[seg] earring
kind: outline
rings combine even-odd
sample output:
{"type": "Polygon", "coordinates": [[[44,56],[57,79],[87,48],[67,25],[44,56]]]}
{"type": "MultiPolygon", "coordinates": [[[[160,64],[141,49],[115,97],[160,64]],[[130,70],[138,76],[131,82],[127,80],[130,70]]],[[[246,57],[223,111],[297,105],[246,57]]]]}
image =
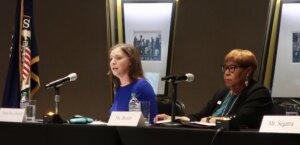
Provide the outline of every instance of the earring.
{"type": "Polygon", "coordinates": [[[249,75],[247,73],[245,80],[245,86],[247,87],[249,84],[249,75]]]}

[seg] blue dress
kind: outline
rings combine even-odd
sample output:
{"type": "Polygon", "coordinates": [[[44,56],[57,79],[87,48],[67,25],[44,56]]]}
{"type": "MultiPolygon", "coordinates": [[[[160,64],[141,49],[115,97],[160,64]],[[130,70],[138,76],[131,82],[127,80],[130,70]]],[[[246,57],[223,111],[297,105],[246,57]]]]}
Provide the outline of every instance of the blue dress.
{"type": "Polygon", "coordinates": [[[114,101],[111,108],[110,107],[109,113],[111,113],[113,111],[128,111],[128,105],[131,98],[131,94],[134,93],[135,93],[138,100],[141,101],[149,101],[150,103],[150,122],[153,123],[153,119],[157,114],[157,107],[156,96],[152,87],[146,80],[142,78],[143,79],[139,79],[125,86],[120,86],[116,88],[115,93],[114,101]]]}

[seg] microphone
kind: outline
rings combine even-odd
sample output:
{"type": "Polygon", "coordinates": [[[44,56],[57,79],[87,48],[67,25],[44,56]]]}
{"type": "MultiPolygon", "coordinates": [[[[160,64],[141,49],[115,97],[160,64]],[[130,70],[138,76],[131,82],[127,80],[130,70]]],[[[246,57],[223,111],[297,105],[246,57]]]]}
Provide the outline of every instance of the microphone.
{"type": "Polygon", "coordinates": [[[194,81],[194,75],[190,73],[188,73],[184,75],[178,75],[180,76],[176,75],[172,75],[166,76],[161,78],[162,81],[176,81],[178,82],[183,81],[190,82],[194,81]]]}
{"type": "Polygon", "coordinates": [[[71,82],[76,80],[77,79],[77,75],[76,73],[73,73],[69,74],[69,75],[65,77],[51,82],[45,85],[45,88],[48,89],[51,87],[59,87],[65,83],[67,82],[71,82]]]}

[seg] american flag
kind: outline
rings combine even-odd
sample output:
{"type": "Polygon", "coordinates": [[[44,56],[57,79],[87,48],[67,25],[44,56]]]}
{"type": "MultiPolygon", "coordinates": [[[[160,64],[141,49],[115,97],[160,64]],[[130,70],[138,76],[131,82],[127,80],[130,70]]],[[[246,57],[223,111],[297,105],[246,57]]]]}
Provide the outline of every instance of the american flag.
{"type": "Polygon", "coordinates": [[[25,51],[24,55],[24,59],[22,72],[22,76],[25,81],[30,75],[30,67],[31,55],[31,51],[29,47],[26,47],[24,53],[25,51]]]}
{"type": "Polygon", "coordinates": [[[31,57],[31,50],[29,45],[28,44],[31,38],[31,31],[24,29],[26,30],[22,30],[22,36],[24,39],[22,45],[23,50],[22,63],[23,64],[22,69],[22,74],[23,80],[27,80],[30,76],[31,57]]]}

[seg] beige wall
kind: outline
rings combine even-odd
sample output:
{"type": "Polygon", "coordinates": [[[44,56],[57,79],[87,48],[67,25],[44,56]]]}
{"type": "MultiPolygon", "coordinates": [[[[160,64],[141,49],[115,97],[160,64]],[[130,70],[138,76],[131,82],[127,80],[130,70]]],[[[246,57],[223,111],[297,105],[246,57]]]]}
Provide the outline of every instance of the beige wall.
{"type": "MultiPolygon", "coordinates": [[[[105,75],[108,70],[107,61],[106,18],[105,0],[40,0],[34,2],[36,34],[41,60],[40,65],[40,76],[43,84],[63,76],[71,72],[77,72],[79,76],[77,81],[61,88],[61,114],[66,118],[76,114],[80,114],[89,116],[99,119],[107,119],[106,115],[110,102],[109,78],[105,75]]],[[[179,99],[185,103],[188,112],[193,112],[199,110],[211,96],[215,91],[223,86],[220,64],[222,64],[224,55],[232,48],[238,47],[249,48],[257,55],[259,62],[263,45],[268,5],[269,0],[182,0],[179,7],[173,65],[173,74],[190,72],[195,74],[196,78],[194,82],[189,84],[185,83],[179,85],[179,99]]],[[[9,41],[11,30],[13,26],[16,0],[3,0],[0,10],[0,67],[2,68],[0,72],[0,103],[2,100],[3,88],[7,71],[8,59],[9,41]]],[[[46,91],[43,87],[36,97],[38,101],[38,116],[40,117],[52,107],[54,91],[46,91]]]]}

